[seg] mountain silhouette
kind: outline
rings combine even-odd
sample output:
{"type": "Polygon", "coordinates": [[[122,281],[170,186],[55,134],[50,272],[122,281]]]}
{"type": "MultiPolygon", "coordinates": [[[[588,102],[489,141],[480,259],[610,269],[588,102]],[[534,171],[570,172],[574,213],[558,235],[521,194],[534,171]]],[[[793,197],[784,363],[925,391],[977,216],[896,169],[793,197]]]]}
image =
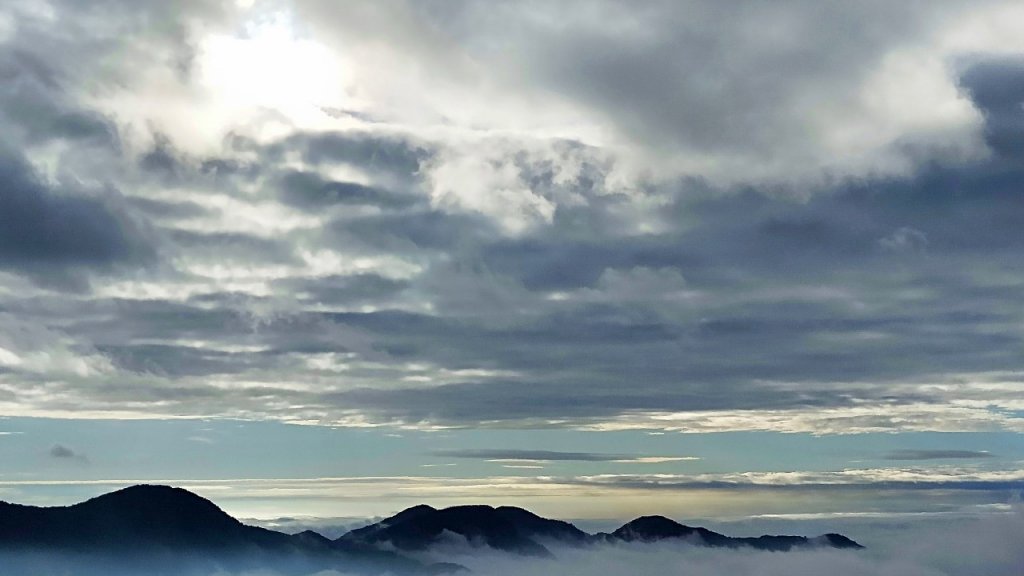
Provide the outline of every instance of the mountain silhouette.
{"type": "Polygon", "coordinates": [[[673,538],[688,539],[697,543],[712,546],[723,546],[733,539],[721,534],[703,528],[686,526],[662,516],[645,516],[636,519],[624,525],[611,533],[610,538],[630,542],[636,541],[649,542],[673,538]]]}
{"type": "Polygon", "coordinates": [[[556,543],[574,545],[621,542],[651,542],[674,539],[701,546],[735,548],[747,547],[767,551],[786,551],[796,548],[830,547],[835,548],[862,548],[859,544],[839,534],[828,534],[814,538],[791,536],[730,537],[701,527],[689,527],[662,516],[644,516],[627,523],[610,534],[602,533],[591,535],[566,522],[543,518],[523,509],[514,507],[458,506],[439,510],[421,504],[377,523],[354,530],[339,538],[338,542],[358,543],[380,546],[390,546],[407,551],[424,550],[445,541],[445,534],[461,536],[470,543],[514,553],[541,556],[552,555],[545,544],[556,543]]]}
{"type": "Polygon", "coordinates": [[[515,554],[551,557],[550,545],[595,546],[609,543],[649,542],[677,540],[692,545],[777,551],[818,547],[861,549],[861,545],[838,533],[810,538],[799,536],[763,536],[755,538],[732,538],[704,528],[686,526],[661,516],[644,516],[631,521],[611,533],[589,534],[567,522],[544,518],[518,507],[474,505],[438,509],[425,505],[414,506],[384,520],[350,532],[333,541],[311,530],[292,535],[243,524],[209,501],[184,489],[140,484],[69,506],[37,507],[0,502],[0,557],[0,574],[52,573],[93,575],[106,573],[95,568],[128,569],[128,573],[171,574],[269,570],[283,574],[307,575],[329,570],[362,574],[434,574],[464,571],[463,567],[450,563],[425,564],[413,558],[423,551],[444,552],[437,544],[462,542],[515,554]],[[32,561],[19,567],[17,561],[26,557],[32,561]]]}
{"type": "Polygon", "coordinates": [[[88,554],[92,562],[135,565],[142,562],[146,573],[159,573],[162,566],[170,574],[184,573],[183,563],[193,569],[198,564],[230,565],[233,570],[268,568],[286,574],[308,574],[329,569],[356,569],[366,573],[403,572],[432,574],[460,569],[457,565],[424,565],[397,554],[365,546],[336,543],[312,531],[291,535],[242,524],[209,501],[184,489],[165,486],[137,485],[100,496],[75,505],[60,507],[36,507],[0,502],[0,549],[21,552],[88,554]],[[160,566],[146,565],[145,560],[159,557],[160,566]]]}
{"type": "Polygon", "coordinates": [[[747,547],[770,551],[786,551],[796,548],[831,547],[835,548],[858,549],[863,547],[847,537],[837,534],[828,534],[813,538],[801,536],[765,535],[758,537],[731,537],[700,527],[692,527],[684,525],[662,516],[644,516],[627,523],[610,534],[603,536],[605,540],[652,542],[670,539],[681,539],[695,545],[736,548],[747,547]]]}
{"type": "Polygon", "coordinates": [[[51,546],[66,548],[118,548],[211,549],[242,546],[275,547],[287,546],[291,537],[277,532],[244,525],[224,512],[211,502],[183,489],[164,486],[139,485],[112,492],[72,506],[45,508],[0,503],[0,541],[6,545],[51,546]]]}
{"type": "Polygon", "coordinates": [[[513,507],[495,507],[480,505],[452,507],[440,510],[422,505],[405,510],[394,516],[375,524],[351,531],[340,538],[340,542],[360,542],[370,544],[388,543],[402,550],[422,550],[436,543],[445,532],[460,536],[473,543],[477,543],[508,552],[539,556],[551,556],[550,552],[539,540],[545,540],[576,544],[587,541],[590,536],[569,523],[540,517],[524,509],[513,507]]]}

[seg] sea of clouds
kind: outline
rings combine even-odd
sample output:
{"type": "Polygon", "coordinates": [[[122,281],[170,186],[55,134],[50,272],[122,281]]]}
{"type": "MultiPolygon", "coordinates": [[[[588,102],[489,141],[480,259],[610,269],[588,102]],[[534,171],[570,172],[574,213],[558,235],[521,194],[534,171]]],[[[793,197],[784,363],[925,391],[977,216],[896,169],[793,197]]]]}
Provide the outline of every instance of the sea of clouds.
{"type": "MultiPolygon", "coordinates": [[[[421,559],[459,563],[479,576],[623,576],[646,575],[671,576],[888,576],[1021,576],[1024,572],[1024,506],[1017,504],[1010,511],[971,518],[961,517],[921,520],[875,520],[847,525],[858,532],[873,531],[867,538],[860,538],[868,547],[860,551],[822,549],[805,551],[779,552],[702,548],[674,542],[620,544],[578,548],[550,546],[553,558],[525,557],[478,547],[448,544],[421,559]]],[[[280,561],[271,569],[232,569],[201,561],[178,572],[154,562],[135,561],[129,569],[106,562],[91,565],[85,556],[67,562],[52,556],[0,556],[0,573],[9,576],[56,573],[85,576],[128,576],[142,573],[180,576],[279,576],[305,574],[301,565],[280,561]]],[[[358,576],[356,572],[328,571],[314,572],[315,576],[358,576]]]]}
{"type": "Polygon", "coordinates": [[[476,552],[446,557],[483,576],[577,576],[601,574],[610,576],[647,575],[673,576],[850,576],[1021,576],[1024,572],[1024,507],[1018,504],[1010,512],[973,518],[951,517],[943,519],[883,521],[860,522],[856,532],[873,531],[861,539],[868,547],[860,551],[824,549],[781,553],[693,547],[670,542],[610,545],[597,548],[557,548],[553,559],[515,557],[505,554],[476,552]]]}

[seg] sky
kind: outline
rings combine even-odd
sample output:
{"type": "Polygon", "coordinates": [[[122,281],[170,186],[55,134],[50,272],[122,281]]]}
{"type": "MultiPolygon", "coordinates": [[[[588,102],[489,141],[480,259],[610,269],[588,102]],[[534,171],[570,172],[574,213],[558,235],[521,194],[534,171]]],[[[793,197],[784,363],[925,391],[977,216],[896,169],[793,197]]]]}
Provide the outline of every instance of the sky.
{"type": "Polygon", "coordinates": [[[401,1],[14,0],[0,8],[0,499],[42,505],[67,504],[139,481],[190,487],[241,518],[359,518],[387,515],[412,504],[514,503],[551,516],[598,523],[652,512],[713,523],[958,516],[1008,512],[1024,490],[1024,74],[1024,5],[1011,1],[614,1],[401,1]]]}

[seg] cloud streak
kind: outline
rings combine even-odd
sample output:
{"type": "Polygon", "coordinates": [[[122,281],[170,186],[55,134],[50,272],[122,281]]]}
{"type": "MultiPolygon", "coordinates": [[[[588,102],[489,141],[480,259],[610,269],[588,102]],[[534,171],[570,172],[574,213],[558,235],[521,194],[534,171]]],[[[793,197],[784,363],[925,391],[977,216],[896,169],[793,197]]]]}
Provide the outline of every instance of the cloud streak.
{"type": "Polygon", "coordinates": [[[584,452],[566,452],[543,450],[485,449],[460,449],[458,450],[441,450],[433,452],[433,456],[444,458],[475,459],[502,462],[548,462],[557,461],[590,462],[641,463],[648,463],[652,464],[661,463],[699,460],[699,458],[690,456],[643,456],[639,455],[584,452]]]}
{"type": "Polygon", "coordinates": [[[452,497],[476,499],[500,498],[510,490],[524,495],[567,494],[582,486],[607,489],[611,495],[616,490],[662,491],[711,490],[778,490],[782,491],[823,490],[927,491],[936,490],[992,491],[1001,493],[1024,488],[1024,470],[988,470],[964,467],[936,467],[932,468],[869,468],[832,471],[743,472],[694,474],[649,473],[564,476],[391,476],[295,478],[148,479],[66,480],[1,480],[0,486],[87,486],[100,487],[123,486],[144,482],[179,486],[212,498],[219,494],[232,498],[248,498],[282,496],[321,498],[327,496],[373,498],[383,495],[405,493],[407,498],[424,499],[452,497]]]}
{"type": "Polygon", "coordinates": [[[982,459],[995,457],[995,455],[987,451],[957,450],[920,450],[909,449],[893,451],[887,454],[885,459],[892,460],[936,460],[959,459],[982,459]]]}

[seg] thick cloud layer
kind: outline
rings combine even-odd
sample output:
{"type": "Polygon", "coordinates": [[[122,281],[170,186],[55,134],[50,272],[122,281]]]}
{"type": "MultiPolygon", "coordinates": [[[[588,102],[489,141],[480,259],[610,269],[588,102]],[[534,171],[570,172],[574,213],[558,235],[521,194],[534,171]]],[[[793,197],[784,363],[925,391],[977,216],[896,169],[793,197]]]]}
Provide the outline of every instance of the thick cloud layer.
{"type": "Polygon", "coordinates": [[[96,416],[222,416],[347,425],[581,427],[593,429],[750,430],[825,433],[915,430],[1021,430],[1022,249],[1021,67],[1004,24],[1018,7],[1000,2],[747,4],[724,11],[716,2],[522,4],[355,2],[345,10],[317,1],[252,6],[199,2],[83,5],[25,1],[3,9],[0,105],[0,315],[0,412],[19,415],[96,416]]]}
{"type": "Polygon", "coordinates": [[[348,46],[387,45],[373,52],[374,62],[407,75],[401,82],[414,85],[429,69],[430,80],[414,102],[395,96],[385,83],[368,82],[362,89],[382,113],[405,122],[434,122],[438,116],[466,124],[481,123],[502,130],[535,130],[576,136],[601,145],[625,148],[662,164],[654,169],[695,171],[725,179],[753,175],[774,180],[814,177],[819,169],[839,174],[905,170],[917,153],[959,156],[975,147],[971,133],[978,119],[967,100],[945,80],[949,43],[964,51],[977,49],[977,40],[963,19],[999,12],[999,4],[950,2],[867,3],[793,2],[770,6],[748,1],[728,5],[707,1],[629,3],[616,0],[524,7],[514,2],[421,3],[391,0],[340,12],[329,2],[310,0],[297,4],[316,28],[348,46]]]}

